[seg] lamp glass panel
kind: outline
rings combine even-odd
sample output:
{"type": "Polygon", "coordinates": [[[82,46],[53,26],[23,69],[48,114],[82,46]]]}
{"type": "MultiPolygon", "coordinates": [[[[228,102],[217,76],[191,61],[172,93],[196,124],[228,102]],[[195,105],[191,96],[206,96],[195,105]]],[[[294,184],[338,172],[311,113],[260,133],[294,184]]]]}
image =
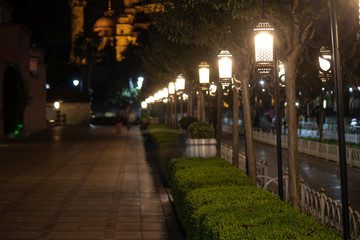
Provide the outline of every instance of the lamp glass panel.
{"type": "Polygon", "coordinates": [[[319,57],[319,63],[321,70],[325,72],[329,70],[331,66],[331,62],[330,64],[331,59],[331,55],[322,55],[322,57],[319,57]]]}
{"type": "Polygon", "coordinates": [[[174,82],[170,82],[168,88],[169,95],[170,94],[175,94],[175,83],[174,82]]]}
{"type": "Polygon", "coordinates": [[[168,93],[168,88],[164,87],[166,88],[163,88],[162,92],[163,90],[163,98],[168,98],[169,92],[168,93]]]}
{"type": "Polygon", "coordinates": [[[176,91],[183,90],[185,89],[185,79],[181,76],[179,76],[176,80],[175,85],[176,91]]]}
{"type": "Polygon", "coordinates": [[[256,63],[266,63],[273,62],[273,44],[274,38],[270,33],[263,31],[258,33],[255,36],[255,59],[256,63]]]}
{"type": "Polygon", "coordinates": [[[204,68],[200,68],[199,71],[199,78],[200,84],[208,84],[209,82],[210,75],[210,71],[209,68],[202,67],[204,68]]]}
{"type": "Polygon", "coordinates": [[[222,79],[230,79],[232,76],[232,59],[229,57],[221,57],[218,62],[219,64],[219,78],[222,79]]]}

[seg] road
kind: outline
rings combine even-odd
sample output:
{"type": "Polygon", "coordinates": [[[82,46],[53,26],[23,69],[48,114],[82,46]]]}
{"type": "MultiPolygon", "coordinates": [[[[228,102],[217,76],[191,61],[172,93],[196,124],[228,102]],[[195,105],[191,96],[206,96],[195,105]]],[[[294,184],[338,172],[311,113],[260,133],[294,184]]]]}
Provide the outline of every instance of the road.
{"type": "MultiPolygon", "coordinates": [[[[340,171],[338,163],[299,153],[298,155],[299,171],[299,179],[304,179],[307,186],[319,192],[322,187],[326,190],[326,195],[339,202],[341,202],[341,194],[340,171]]],[[[258,142],[254,142],[254,148],[257,161],[258,160],[263,160],[268,162],[268,175],[272,177],[277,177],[277,158],[276,147],[258,142]]],[[[351,202],[351,207],[355,210],[360,211],[360,169],[355,167],[348,166],[347,170],[348,178],[348,183],[349,199],[351,202]]],[[[289,169],[287,164],[288,152],[284,148],[282,152],[283,166],[284,171],[289,169]]],[[[232,136],[228,134],[224,134],[223,137],[222,142],[228,145],[232,145],[232,136]]],[[[244,138],[240,136],[240,152],[244,152],[244,138]]]]}

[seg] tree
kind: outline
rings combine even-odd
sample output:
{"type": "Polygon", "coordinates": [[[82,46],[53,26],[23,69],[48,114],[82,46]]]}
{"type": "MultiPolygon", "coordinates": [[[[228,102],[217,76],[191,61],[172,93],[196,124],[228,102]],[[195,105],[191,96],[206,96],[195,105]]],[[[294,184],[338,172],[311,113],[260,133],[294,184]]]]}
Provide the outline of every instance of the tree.
{"type": "MultiPolygon", "coordinates": [[[[278,33],[279,49],[280,60],[282,61],[285,67],[286,88],[287,114],[286,118],[289,127],[288,130],[289,172],[290,196],[290,200],[295,207],[299,207],[299,187],[297,183],[298,179],[297,150],[297,119],[295,103],[296,101],[296,86],[295,82],[297,71],[297,63],[303,54],[306,48],[311,46],[315,40],[316,33],[321,32],[326,25],[324,19],[329,19],[329,11],[326,6],[327,1],[290,0],[285,2],[273,1],[269,11],[265,15],[272,23],[275,27],[278,33]]],[[[341,14],[344,19],[350,18],[349,22],[353,22],[353,17],[347,16],[353,16],[354,12],[352,9],[356,9],[355,1],[341,1],[341,14]]]]}
{"type": "MultiPolygon", "coordinates": [[[[249,161],[249,176],[253,183],[256,184],[256,160],[254,152],[252,137],[251,114],[249,91],[248,87],[250,76],[252,72],[252,66],[249,60],[253,53],[252,42],[253,44],[252,35],[253,37],[252,28],[259,17],[257,14],[260,7],[259,1],[244,1],[246,0],[230,1],[211,0],[203,1],[186,1],[172,0],[170,1],[159,1],[163,4],[165,11],[156,18],[157,26],[160,32],[168,36],[170,40],[180,43],[190,43],[215,49],[217,53],[224,47],[228,48],[236,58],[235,65],[241,82],[241,86],[244,105],[244,119],[246,126],[247,150],[247,154],[249,161]]],[[[237,164],[234,160],[232,164],[237,164]]]]}

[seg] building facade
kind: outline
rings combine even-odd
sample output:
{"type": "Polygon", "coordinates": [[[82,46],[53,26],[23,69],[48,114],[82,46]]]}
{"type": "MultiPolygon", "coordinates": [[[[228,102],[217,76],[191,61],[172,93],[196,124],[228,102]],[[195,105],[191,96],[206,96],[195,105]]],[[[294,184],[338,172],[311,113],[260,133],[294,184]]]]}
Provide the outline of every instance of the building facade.
{"type": "Polygon", "coordinates": [[[23,130],[27,132],[33,132],[43,130],[46,126],[46,112],[45,114],[46,98],[45,86],[46,80],[46,68],[43,57],[44,55],[43,50],[30,47],[30,38],[31,34],[30,30],[20,24],[9,22],[11,18],[12,7],[7,4],[1,5],[0,40],[0,110],[1,114],[0,123],[0,139],[4,139],[6,135],[10,134],[7,126],[13,124],[11,116],[16,115],[13,110],[18,107],[17,104],[21,104],[21,101],[17,102],[20,98],[19,94],[23,94],[20,89],[25,89],[27,94],[27,104],[22,108],[20,120],[23,126],[23,130]],[[21,83],[23,87],[17,87],[21,83]]]}

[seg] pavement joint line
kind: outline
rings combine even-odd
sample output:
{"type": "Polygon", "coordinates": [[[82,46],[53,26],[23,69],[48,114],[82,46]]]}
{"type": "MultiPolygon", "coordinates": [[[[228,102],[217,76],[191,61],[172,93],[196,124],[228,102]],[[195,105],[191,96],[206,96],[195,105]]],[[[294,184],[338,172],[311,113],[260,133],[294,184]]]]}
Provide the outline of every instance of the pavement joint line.
{"type": "Polygon", "coordinates": [[[4,215],[9,211],[13,209],[18,206],[19,203],[32,193],[38,188],[46,183],[46,181],[62,168],[69,162],[74,158],[75,158],[77,154],[74,155],[74,156],[67,161],[65,162],[55,170],[54,171],[49,173],[41,179],[36,182],[31,188],[22,194],[15,200],[3,209],[0,213],[0,215],[4,215]]]}
{"type": "MultiPolygon", "coordinates": [[[[116,239],[120,238],[155,239],[168,239],[171,235],[171,225],[167,210],[172,210],[166,198],[166,192],[159,176],[159,169],[154,167],[155,162],[147,160],[141,134],[138,129],[120,136],[110,134],[110,128],[106,127],[99,130],[86,130],[84,141],[79,137],[83,130],[76,132],[75,128],[69,127],[64,132],[66,140],[57,145],[49,145],[56,151],[78,150],[73,153],[57,156],[53,166],[51,154],[45,153],[36,154],[40,156],[48,155],[49,160],[42,157],[43,161],[29,169],[29,173],[25,172],[26,177],[14,177],[14,182],[4,185],[3,191],[9,191],[11,184],[21,184],[29,179],[29,184],[15,192],[17,198],[8,198],[6,211],[10,211],[8,217],[21,216],[20,220],[8,226],[14,228],[8,232],[9,238],[18,239],[28,232],[37,239],[63,238],[82,239],[116,239]],[[74,144],[73,135],[81,144],[79,148],[74,144]],[[48,170],[42,173],[40,169],[48,170]],[[23,196],[22,200],[18,195],[23,196]]],[[[49,146],[43,142],[39,144],[35,140],[34,145],[37,150],[45,149],[49,146]]],[[[2,222],[6,221],[7,217],[3,216],[2,222]]],[[[19,175],[18,171],[12,171],[12,173],[19,175]]],[[[26,238],[31,238],[29,234],[26,238]]]]}
{"type": "MultiPolygon", "coordinates": [[[[77,182],[73,188],[70,191],[66,197],[59,206],[55,212],[51,221],[48,221],[49,226],[51,226],[51,227],[43,229],[44,232],[52,231],[55,226],[55,224],[61,216],[61,214],[68,204],[74,197],[78,192],[86,179],[94,168],[96,164],[99,160],[101,155],[103,154],[104,150],[109,143],[109,141],[103,148],[103,149],[99,154],[99,156],[94,158],[93,162],[89,165],[87,170],[77,182]]],[[[88,147],[90,144],[89,142],[88,147]]]]}

